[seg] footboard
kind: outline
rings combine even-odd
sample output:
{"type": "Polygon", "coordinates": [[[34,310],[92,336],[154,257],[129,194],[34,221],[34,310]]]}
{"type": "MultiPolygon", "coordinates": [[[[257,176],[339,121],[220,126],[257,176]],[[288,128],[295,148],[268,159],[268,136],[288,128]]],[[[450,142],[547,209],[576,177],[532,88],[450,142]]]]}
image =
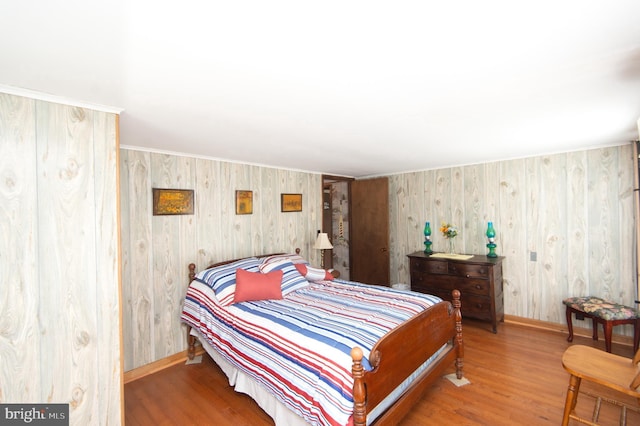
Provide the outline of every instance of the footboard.
{"type": "Polygon", "coordinates": [[[397,327],[378,341],[372,349],[369,361],[372,367],[371,371],[365,371],[361,363],[363,355],[359,347],[354,348],[351,353],[353,361],[352,371],[354,380],[353,396],[354,400],[354,426],[366,425],[367,414],[374,408],[444,345],[444,349],[395,402],[376,419],[376,424],[397,424],[418,400],[428,385],[441,376],[445,370],[455,362],[457,378],[462,378],[463,358],[463,347],[460,305],[460,291],[453,290],[453,303],[442,301],[397,327]]]}

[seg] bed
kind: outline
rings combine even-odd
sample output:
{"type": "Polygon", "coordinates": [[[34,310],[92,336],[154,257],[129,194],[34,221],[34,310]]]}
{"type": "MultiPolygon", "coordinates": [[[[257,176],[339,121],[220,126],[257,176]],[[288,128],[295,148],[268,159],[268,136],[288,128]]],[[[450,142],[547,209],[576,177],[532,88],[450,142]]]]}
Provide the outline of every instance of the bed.
{"type": "Polygon", "coordinates": [[[190,281],[180,318],[188,327],[189,359],[194,357],[197,340],[226,374],[235,390],[249,395],[279,424],[363,425],[374,424],[396,424],[420,398],[427,387],[453,368],[458,379],[463,375],[463,346],[459,292],[454,289],[452,303],[430,295],[335,279],[326,271],[313,267],[297,253],[273,254],[218,262],[197,273],[195,264],[188,265],[190,281]]]}

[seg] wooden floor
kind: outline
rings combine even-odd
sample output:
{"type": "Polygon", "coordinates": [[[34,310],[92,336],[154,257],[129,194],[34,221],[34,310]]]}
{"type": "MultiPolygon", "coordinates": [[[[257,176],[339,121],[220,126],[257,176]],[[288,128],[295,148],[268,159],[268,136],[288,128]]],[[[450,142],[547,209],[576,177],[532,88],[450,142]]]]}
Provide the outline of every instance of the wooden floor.
{"type": "MultiPolygon", "coordinates": [[[[465,355],[464,372],[470,384],[458,387],[445,379],[437,381],[401,424],[405,426],[450,424],[467,425],[560,425],[568,378],[561,364],[562,352],[570,345],[566,340],[566,334],[508,323],[500,324],[498,334],[492,334],[486,324],[466,320],[464,324],[465,355]]],[[[125,385],[125,418],[127,426],[146,425],[273,425],[273,421],[247,396],[233,391],[229,386],[225,376],[205,354],[201,364],[189,365],[180,364],[134,381],[125,385]]],[[[601,409],[600,420],[603,425],[617,425],[620,411],[617,407],[606,404],[601,409]]],[[[583,416],[589,418],[594,402],[590,397],[580,395],[577,410],[583,416]]],[[[593,342],[590,338],[576,336],[573,343],[594,346],[604,350],[604,341],[593,342]]],[[[614,343],[612,352],[627,357],[633,356],[631,347],[614,343]]],[[[627,425],[640,425],[640,414],[632,411],[627,413],[627,425]]],[[[581,390],[595,392],[597,388],[584,382],[581,390]]],[[[632,399],[624,399],[625,403],[637,406],[637,402],[632,399]]],[[[605,392],[610,398],[615,394],[605,392]]]]}

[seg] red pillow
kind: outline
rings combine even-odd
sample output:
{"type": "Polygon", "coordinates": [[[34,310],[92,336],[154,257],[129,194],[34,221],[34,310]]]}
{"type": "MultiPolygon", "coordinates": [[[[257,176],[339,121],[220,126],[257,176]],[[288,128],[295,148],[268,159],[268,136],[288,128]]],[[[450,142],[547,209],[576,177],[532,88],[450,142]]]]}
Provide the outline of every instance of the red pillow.
{"type": "Polygon", "coordinates": [[[282,270],[276,270],[268,273],[254,272],[250,272],[243,269],[236,269],[236,286],[234,296],[233,303],[237,303],[245,301],[251,301],[277,299],[282,299],[282,293],[281,286],[283,273],[282,270]]]}
{"type": "Polygon", "coordinates": [[[304,276],[307,280],[312,281],[328,280],[329,281],[335,279],[330,272],[323,269],[317,268],[312,267],[305,264],[294,264],[299,273],[304,276]]]}

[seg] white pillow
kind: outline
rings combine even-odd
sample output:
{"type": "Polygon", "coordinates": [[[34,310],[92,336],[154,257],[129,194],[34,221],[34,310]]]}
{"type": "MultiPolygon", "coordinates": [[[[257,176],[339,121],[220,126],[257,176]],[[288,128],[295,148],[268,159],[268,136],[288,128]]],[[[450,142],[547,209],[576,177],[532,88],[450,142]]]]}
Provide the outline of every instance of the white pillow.
{"type": "Polygon", "coordinates": [[[208,285],[212,288],[215,294],[216,298],[222,306],[228,306],[233,303],[236,284],[236,269],[243,269],[250,272],[259,272],[259,267],[261,262],[258,258],[253,257],[243,259],[227,264],[219,266],[202,271],[196,275],[195,279],[208,285]]]}
{"type": "Polygon", "coordinates": [[[334,276],[328,271],[324,269],[311,267],[311,266],[303,264],[296,264],[295,266],[298,271],[309,281],[330,281],[334,279],[334,276]]]}
{"type": "Polygon", "coordinates": [[[271,260],[267,263],[263,263],[258,267],[262,273],[267,273],[276,270],[282,270],[283,274],[282,283],[282,292],[283,298],[287,294],[298,289],[308,286],[309,282],[299,273],[294,264],[288,258],[280,258],[282,259],[271,260]]]}

